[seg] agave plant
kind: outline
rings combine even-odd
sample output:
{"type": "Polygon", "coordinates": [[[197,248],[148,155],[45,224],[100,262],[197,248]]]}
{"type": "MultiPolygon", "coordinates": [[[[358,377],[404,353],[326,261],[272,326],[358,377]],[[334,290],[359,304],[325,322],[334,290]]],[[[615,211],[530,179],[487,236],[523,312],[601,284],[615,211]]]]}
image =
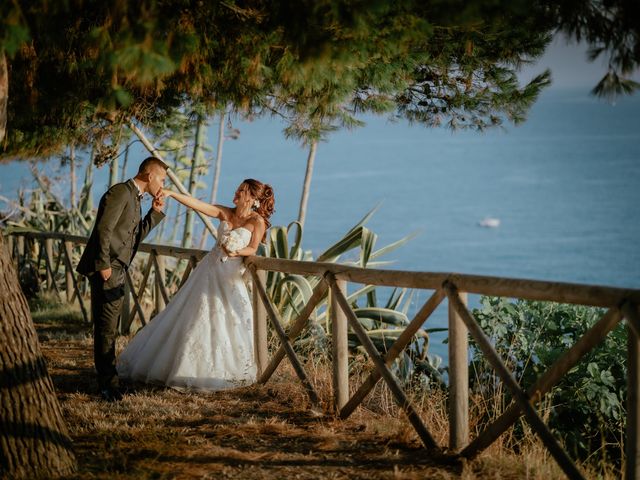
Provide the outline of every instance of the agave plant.
{"type": "MultiPolygon", "coordinates": [[[[412,234],[376,250],[377,235],[365,226],[378,207],[370,211],[341,238],[314,259],[312,253],[302,247],[303,230],[300,222],[293,222],[287,226],[277,226],[270,229],[266,248],[260,254],[274,258],[337,263],[368,268],[378,267],[392,262],[380,260],[385,255],[402,246],[416,235],[412,234]]],[[[378,303],[379,289],[371,285],[366,285],[346,294],[356,316],[378,350],[385,353],[409,323],[408,313],[414,293],[398,288],[393,289],[384,303],[378,303]]],[[[276,272],[267,272],[267,290],[281,317],[285,329],[289,327],[309,300],[316,285],[322,280],[318,277],[276,272]]],[[[407,382],[420,373],[440,383],[442,379],[439,367],[441,360],[436,356],[428,355],[429,333],[441,329],[419,329],[414,339],[393,366],[397,377],[407,382]]],[[[309,322],[309,327],[295,343],[298,349],[318,348],[325,350],[331,329],[326,295],[318,305],[309,322]]],[[[354,332],[349,332],[349,346],[353,353],[365,352],[354,332]]]]}

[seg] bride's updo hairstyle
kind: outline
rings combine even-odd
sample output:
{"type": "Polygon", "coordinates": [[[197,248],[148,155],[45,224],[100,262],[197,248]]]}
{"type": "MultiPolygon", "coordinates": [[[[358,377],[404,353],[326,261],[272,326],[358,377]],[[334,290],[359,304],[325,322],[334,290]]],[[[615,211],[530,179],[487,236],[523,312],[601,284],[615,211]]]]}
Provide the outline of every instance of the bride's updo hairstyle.
{"type": "MultiPolygon", "coordinates": [[[[253,209],[264,219],[267,230],[271,225],[269,219],[274,212],[275,201],[273,189],[269,184],[266,184],[254,179],[245,179],[242,183],[248,186],[251,194],[257,201],[260,205],[254,205],[253,209]]],[[[264,241],[266,237],[266,231],[264,236],[262,241],[264,241]]]]}

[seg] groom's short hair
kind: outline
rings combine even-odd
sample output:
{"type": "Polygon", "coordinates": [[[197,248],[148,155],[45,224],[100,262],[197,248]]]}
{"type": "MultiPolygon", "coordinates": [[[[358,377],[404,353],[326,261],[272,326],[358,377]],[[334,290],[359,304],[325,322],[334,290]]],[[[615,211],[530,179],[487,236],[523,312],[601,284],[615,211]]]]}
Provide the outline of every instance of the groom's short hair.
{"type": "Polygon", "coordinates": [[[147,173],[154,167],[162,167],[165,171],[169,168],[168,165],[161,160],[156,157],[151,156],[143,160],[139,167],[138,174],[142,174],[147,173]]]}

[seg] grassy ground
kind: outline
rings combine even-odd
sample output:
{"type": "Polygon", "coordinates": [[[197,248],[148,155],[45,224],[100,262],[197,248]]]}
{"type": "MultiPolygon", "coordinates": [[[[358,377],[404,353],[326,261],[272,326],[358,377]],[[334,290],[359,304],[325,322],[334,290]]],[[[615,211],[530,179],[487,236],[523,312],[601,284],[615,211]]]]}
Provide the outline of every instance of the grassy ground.
{"type": "MultiPolygon", "coordinates": [[[[367,408],[360,408],[348,421],[338,421],[333,416],[312,414],[302,387],[293,377],[288,364],[281,366],[274,379],[266,385],[208,394],[179,392],[171,389],[127,383],[124,401],[114,404],[103,403],[96,394],[92,362],[92,344],[90,328],[72,308],[47,301],[32,301],[32,312],[45,357],[62,405],[78,459],[78,473],[72,478],[132,478],[242,478],[263,479],[350,478],[357,479],[390,478],[425,478],[444,479],[461,478],[542,479],[563,478],[561,471],[537,443],[533,442],[517,455],[496,445],[476,460],[467,464],[424,450],[408,422],[392,403],[386,389],[379,385],[367,403],[367,408]]],[[[443,398],[432,398],[419,405],[426,423],[440,444],[446,445],[447,425],[443,398]]],[[[325,403],[329,402],[330,382],[326,367],[310,365],[309,372],[325,403]]],[[[127,339],[118,341],[121,349],[127,339]]]]}

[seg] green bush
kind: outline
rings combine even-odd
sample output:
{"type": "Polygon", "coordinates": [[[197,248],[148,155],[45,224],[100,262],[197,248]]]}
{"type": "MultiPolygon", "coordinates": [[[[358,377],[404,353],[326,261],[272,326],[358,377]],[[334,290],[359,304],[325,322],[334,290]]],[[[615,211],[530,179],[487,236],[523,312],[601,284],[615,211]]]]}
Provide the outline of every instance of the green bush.
{"type": "MultiPolygon", "coordinates": [[[[541,411],[550,428],[562,440],[570,456],[604,466],[608,463],[620,467],[623,451],[623,435],[626,418],[624,403],[626,395],[626,357],[627,335],[625,326],[621,322],[602,343],[585,355],[577,365],[567,373],[546,397],[541,411]]],[[[481,297],[481,307],[473,310],[474,316],[522,387],[526,389],[592,326],[604,313],[601,309],[582,306],[518,300],[514,302],[503,298],[481,297]]],[[[472,341],[471,346],[470,389],[495,405],[496,395],[503,393],[503,408],[512,398],[483,357],[476,343],[472,341]]]]}

